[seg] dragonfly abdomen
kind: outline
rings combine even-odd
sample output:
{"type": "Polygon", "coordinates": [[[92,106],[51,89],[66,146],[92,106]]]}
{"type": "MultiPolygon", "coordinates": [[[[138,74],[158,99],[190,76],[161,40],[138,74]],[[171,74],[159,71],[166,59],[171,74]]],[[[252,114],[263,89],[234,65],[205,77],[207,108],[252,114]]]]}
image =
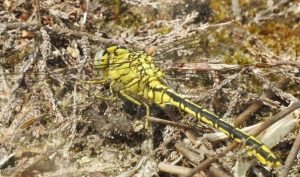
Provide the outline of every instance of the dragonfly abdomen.
{"type": "Polygon", "coordinates": [[[228,123],[223,119],[205,109],[198,105],[188,99],[184,98],[171,89],[166,86],[158,84],[159,82],[154,83],[156,84],[152,84],[149,91],[152,96],[148,99],[152,99],[156,104],[163,106],[167,104],[172,105],[185,112],[196,118],[202,122],[211,126],[221,131],[236,142],[243,143],[248,151],[249,155],[254,155],[261,163],[270,166],[281,166],[280,160],[270,151],[268,147],[259,141],[254,137],[249,135],[241,130],[228,123]]]}

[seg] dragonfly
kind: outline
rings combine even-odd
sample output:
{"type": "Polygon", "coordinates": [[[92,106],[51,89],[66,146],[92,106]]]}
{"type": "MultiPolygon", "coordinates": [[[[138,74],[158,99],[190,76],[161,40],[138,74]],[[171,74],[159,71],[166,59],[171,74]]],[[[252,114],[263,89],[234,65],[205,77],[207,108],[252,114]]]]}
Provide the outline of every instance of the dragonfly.
{"type": "MultiPolygon", "coordinates": [[[[125,99],[135,104],[146,108],[146,117],[150,116],[150,109],[148,104],[155,104],[164,109],[167,105],[171,105],[204,123],[214,128],[219,130],[235,141],[244,144],[250,155],[255,156],[259,162],[265,165],[273,167],[277,167],[281,166],[281,162],[269,148],[254,137],[231,125],[223,119],[194,101],[178,93],[184,89],[187,95],[197,89],[189,89],[183,84],[174,89],[169,86],[173,85],[172,81],[185,80],[192,85],[198,85],[199,81],[198,72],[203,72],[199,66],[194,64],[189,65],[188,63],[195,62],[200,63],[209,61],[213,63],[224,63],[217,66],[228,67],[228,64],[235,64],[228,68],[232,71],[239,70],[244,66],[257,64],[255,51],[262,51],[261,46],[257,45],[255,39],[249,37],[241,27],[232,23],[217,25],[212,25],[201,31],[197,31],[190,36],[181,39],[177,39],[165,45],[158,46],[154,55],[148,53],[144,51],[134,51],[122,46],[112,46],[98,52],[96,55],[92,65],[94,71],[98,71],[101,75],[101,79],[97,78],[86,82],[92,85],[103,85],[109,82],[109,90],[120,95],[125,99]],[[189,74],[177,74],[182,70],[188,70],[189,74]],[[232,30],[227,32],[228,27],[232,30]],[[254,52],[248,49],[254,49],[254,52]],[[168,68],[163,66],[172,66],[168,68]],[[175,73],[176,78],[173,78],[175,73]]],[[[47,73],[51,77],[55,77],[60,75],[64,77],[67,75],[74,76],[69,73],[75,70],[76,75],[77,66],[72,69],[68,68],[66,69],[60,69],[47,73]]],[[[102,94],[103,88],[94,90],[94,94],[102,94]]],[[[219,70],[216,68],[210,68],[218,65],[208,65],[207,70],[219,70]]],[[[36,75],[44,75],[44,72],[36,72],[36,75]]],[[[75,78],[75,80],[82,82],[82,79],[75,78]]],[[[30,73],[27,75],[35,75],[30,73]]]]}

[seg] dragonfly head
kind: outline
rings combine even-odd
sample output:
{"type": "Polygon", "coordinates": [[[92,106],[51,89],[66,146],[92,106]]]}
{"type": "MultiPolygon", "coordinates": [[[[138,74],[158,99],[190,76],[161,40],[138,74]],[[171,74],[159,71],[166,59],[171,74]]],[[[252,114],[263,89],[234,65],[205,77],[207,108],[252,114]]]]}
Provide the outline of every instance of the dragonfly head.
{"type": "Polygon", "coordinates": [[[109,59],[113,56],[117,56],[121,55],[125,53],[128,53],[129,51],[126,47],[122,46],[112,46],[105,49],[106,50],[101,50],[97,52],[94,58],[93,67],[96,70],[104,70],[108,68],[109,66],[109,59]]]}

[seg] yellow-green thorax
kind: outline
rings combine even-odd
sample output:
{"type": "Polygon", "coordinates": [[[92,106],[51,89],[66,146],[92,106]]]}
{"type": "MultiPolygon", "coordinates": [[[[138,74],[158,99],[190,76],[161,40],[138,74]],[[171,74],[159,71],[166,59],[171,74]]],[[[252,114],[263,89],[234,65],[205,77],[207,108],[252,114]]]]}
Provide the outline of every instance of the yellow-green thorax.
{"type": "Polygon", "coordinates": [[[127,49],[116,46],[108,48],[104,51],[101,52],[102,57],[96,56],[94,60],[94,69],[100,69],[103,77],[110,81],[112,86],[113,90],[118,91],[122,91],[128,94],[138,95],[148,99],[148,89],[149,85],[158,84],[163,85],[160,80],[164,77],[164,73],[156,66],[153,64],[153,60],[152,56],[148,55],[142,51],[132,52],[127,49]]]}

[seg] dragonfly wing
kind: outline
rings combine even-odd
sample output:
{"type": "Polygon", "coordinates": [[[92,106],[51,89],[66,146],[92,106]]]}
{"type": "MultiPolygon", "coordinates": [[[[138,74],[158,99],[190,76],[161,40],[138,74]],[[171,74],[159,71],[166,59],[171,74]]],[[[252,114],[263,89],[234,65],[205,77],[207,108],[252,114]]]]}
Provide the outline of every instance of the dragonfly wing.
{"type": "Polygon", "coordinates": [[[203,29],[199,29],[199,31],[195,31],[189,36],[179,39],[175,39],[173,42],[159,46],[157,47],[156,56],[156,61],[166,62],[170,60],[172,62],[167,64],[177,63],[176,64],[184,62],[184,63],[188,62],[195,63],[203,62],[216,63],[231,63],[235,62],[241,64],[248,64],[252,62],[246,60],[248,56],[246,55],[254,55],[249,49],[253,48],[257,49],[261,52],[261,46],[257,46],[255,38],[246,30],[238,24],[231,22],[209,25],[208,25],[203,29]],[[230,57],[234,57],[238,54],[240,54],[243,60],[239,61],[229,61],[230,57]]]}
{"type": "Polygon", "coordinates": [[[195,92],[204,91],[213,87],[213,84],[219,80],[219,75],[230,74],[238,72],[245,66],[254,65],[258,63],[265,62],[263,56],[267,53],[265,48],[257,39],[241,26],[232,22],[227,22],[225,23],[208,25],[203,29],[196,31],[192,34],[184,38],[176,39],[172,42],[158,46],[156,51],[155,58],[157,65],[161,67],[170,78],[174,78],[169,81],[173,86],[173,88],[178,88],[179,91],[187,94],[195,92]]]}

